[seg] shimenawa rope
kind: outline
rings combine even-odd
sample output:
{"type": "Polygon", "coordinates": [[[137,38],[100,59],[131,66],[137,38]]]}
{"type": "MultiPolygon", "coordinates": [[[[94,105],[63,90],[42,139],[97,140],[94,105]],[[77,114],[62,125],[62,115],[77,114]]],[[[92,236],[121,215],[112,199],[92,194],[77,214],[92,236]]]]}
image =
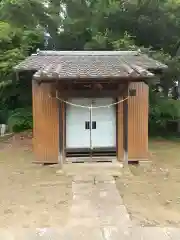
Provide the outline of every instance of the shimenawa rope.
{"type": "MultiPolygon", "coordinates": [[[[107,105],[99,106],[86,106],[72,103],[68,101],[62,99],[57,96],[57,90],[56,92],[56,99],[57,99],[62,102],[72,106],[77,107],[91,109],[105,108],[109,108],[113,106],[117,105],[127,100],[128,100],[129,96],[126,98],[117,102],[107,105]]],[[[49,97],[51,97],[50,95],[49,97]]]]}

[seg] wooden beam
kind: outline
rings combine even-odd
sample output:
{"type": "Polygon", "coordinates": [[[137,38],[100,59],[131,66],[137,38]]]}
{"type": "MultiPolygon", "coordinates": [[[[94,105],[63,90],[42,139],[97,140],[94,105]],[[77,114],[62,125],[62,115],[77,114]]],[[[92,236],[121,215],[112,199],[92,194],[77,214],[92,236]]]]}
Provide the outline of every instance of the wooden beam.
{"type": "Polygon", "coordinates": [[[91,90],[61,90],[60,95],[61,93],[61,97],[80,97],[78,98],[85,97],[89,98],[92,97],[113,97],[115,98],[120,96],[120,91],[118,90],[101,90],[103,91],[96,90],[92,89],[94,90],[89,89],[91,90]]]}
{"type": "Polygon", "coordinates": [[[95,82],[93,81],[100,82],[108,82],[110,81],[119,83],[136,82],[140,82],[144,81],[144,79],[150,80],[153,77],[143,76],[133,77],[129,75],[130,76],[123,77],[104,77],[98,78],[100,77],[82,78],[75,78],[77,77],[69,78],[71,77],[63,78],[59,78],[52,76],[52,74],[47,75],[49,76],[43,75],[41,72],[41,75],[36,73],[33,77],[33,79],[34,79],[40,82],[40,83],[45,82],[49,83],[48,82],[56,81],[58,80],[60,82],[70,82],[70,83],[74,82],[78,83],[91,82],[95,82]]]}

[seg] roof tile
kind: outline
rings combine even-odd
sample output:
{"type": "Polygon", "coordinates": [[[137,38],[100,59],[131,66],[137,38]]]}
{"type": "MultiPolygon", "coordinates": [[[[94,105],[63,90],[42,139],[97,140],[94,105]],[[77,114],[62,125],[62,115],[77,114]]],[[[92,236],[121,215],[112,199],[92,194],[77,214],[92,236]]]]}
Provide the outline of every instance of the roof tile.
{"type": "Polygon", "coordinates": [[[37,54],[29,57],[14,68],[19,71],[26,70],[32,70],[37,71],[34,77],[40,77],[45,76],[51,78],[56,76],[56,78],[84,78],[107,77],[124,77],[131,76],[135,77],[142,76],[152,77],[153,75],[148,71],[155,69],[162,69],[166,67],[165,65],[155,60],[148,57],[147,55],[135,52],[107,51],[103,52],[99,51],[89,51],[71,52],[45,51],[41,51],[37,54]]]}

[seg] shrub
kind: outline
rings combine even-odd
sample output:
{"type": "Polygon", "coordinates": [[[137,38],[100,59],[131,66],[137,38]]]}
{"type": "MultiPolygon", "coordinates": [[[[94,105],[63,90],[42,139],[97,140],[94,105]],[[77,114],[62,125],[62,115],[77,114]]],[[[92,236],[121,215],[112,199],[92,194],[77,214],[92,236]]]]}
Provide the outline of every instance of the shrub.
{"type": "Polygon", "coordinates": [[[158,99],[158,101],[156,103],[150,104],[149,119],[149,131],[150,135],[163,135],[172,134],[172,132],[177,132],[173,129],[177,126],[177,121],[179,120],[180,116],[180,102],[177,100],[168,99],[162,98],[164,99],[158,99]]]}
{"type": "Polygon", "coordinates": [[[19,108],[12,111],[10,112],[8,120],[8,126],[10,131],[15,132],[21,132],[27,130],[32,129],[33,125],[32,115],[32,111],[31,108],[19,108]]]}

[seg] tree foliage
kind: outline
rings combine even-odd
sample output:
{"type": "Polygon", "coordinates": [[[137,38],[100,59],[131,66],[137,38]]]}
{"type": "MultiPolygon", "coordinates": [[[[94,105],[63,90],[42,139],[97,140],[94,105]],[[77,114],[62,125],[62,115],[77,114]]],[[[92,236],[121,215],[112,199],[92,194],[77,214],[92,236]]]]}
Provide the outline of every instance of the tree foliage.
{"type": "Polygon", "coordinates": [[[13,84],[13,74],[12,70],[13,66],[39,48],[44,49],[44,31],[48,31],[51,36],[48,49],[65,50],[133,50],[140,49],[146,52],[156,59],[165,63],[169,66],[169,70],[160,76],[160,84],[162,91],[159,93],[156,86],[150,86],[150,123],[151,129],[156,127],[165,128],[168,121],[178,119],[180,115],[177,86],[180,74],[180,41],[179,37],[180,27],[180,4],[179,0],[137,0],[130,1],[116,0],[37,0],[0,0],[0,96],[2,100],[0,104],[0,121],[6,121],[12,110],[26,108],[30,107],[31,99],[31,86],[22,79],[13,84]],[[171,100],[169,94],[171,90],[171,100]]]}

